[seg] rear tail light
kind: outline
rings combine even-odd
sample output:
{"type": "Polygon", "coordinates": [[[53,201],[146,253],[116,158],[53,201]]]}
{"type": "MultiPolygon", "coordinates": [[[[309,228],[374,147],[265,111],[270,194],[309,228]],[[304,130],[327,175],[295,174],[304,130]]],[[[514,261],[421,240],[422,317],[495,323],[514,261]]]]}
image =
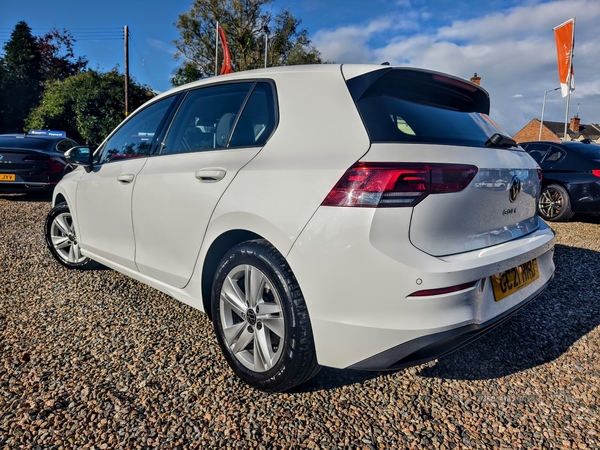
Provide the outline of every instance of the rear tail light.
{"type": "Polygon", "coordinates": [[[595,176],[600,178],[600,170],[596,169],[597,170],[592,170],[592,174],[595,176]]]}
{"type": "Polygon", "coordinates": [[[410,163],[405,164],[389,163],[368,163],[360,162],[349,168],[323,201],[322,206],[383,207],[413,207],[430,194],[449,193],[461,191],[471,182],[477,173],[477,167],[469,165],[410,163]]]}
{"type": "Polygon", "coordinates": [[[31,155],[23,158],[23,162],[41,162],[46,163],[46,166],[51,174],[59,173],[64,170],[65,165],[54,158],[47,155],[31,155]]]}

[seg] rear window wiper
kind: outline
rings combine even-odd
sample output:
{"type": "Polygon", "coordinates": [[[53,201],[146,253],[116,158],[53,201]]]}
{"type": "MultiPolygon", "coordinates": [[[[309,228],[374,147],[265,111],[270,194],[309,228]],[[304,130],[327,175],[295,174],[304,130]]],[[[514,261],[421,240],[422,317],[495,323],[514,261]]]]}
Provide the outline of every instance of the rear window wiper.
{"type": "Polygon", "coordinates": [[[518,146],[515,140],[509,136],[503,135],[499,133],[495,133],[486,141],[485,146],[487,147],[491,147],[508,148],[518,146]]]}

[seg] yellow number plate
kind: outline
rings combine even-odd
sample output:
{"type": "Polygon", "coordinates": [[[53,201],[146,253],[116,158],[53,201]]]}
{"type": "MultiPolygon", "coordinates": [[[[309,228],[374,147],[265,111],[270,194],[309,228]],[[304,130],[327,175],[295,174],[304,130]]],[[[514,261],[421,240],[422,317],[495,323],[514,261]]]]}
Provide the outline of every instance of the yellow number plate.
{"type": "Polygon", "coordinates": [[[0,174],[0,181],[15,181],[15,175],[13,174],[0,174]]]}
{"type": "Polygon", "coordinates": [[[512,294],[532,283],[539,278],[539,271],[537,261],[535,258],[534,260],[530,261],[491,277],[495,300],[498,301],[502,300],[512,294]]]}

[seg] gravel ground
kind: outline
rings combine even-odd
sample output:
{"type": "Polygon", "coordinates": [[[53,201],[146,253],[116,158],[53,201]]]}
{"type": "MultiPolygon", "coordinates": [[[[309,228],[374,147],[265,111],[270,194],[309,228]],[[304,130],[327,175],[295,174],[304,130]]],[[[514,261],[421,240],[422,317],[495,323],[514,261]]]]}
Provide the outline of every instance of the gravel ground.
{"type": "Polygon", "coordinates": [[[552,225],[557,232],[556,277],[548,291],[498,328],[463,349],[431,363],[392,373],[374,373],[323,369],[312,381],[287,394],[264,394],[247,387],[233,376],[218,348],[210,322],[204,314],[108,269],[73,273],[53,261],[43,241],[43,221],[51,204],[45,199],[33,199],[18,195],[0,195],[0,448],[60,449],[65,448],[122,449],[137,448],[377,448],[599,448],[600,366],[600,287],[599,281],[600,219],[576,217],[572,223],[552,225]]]}

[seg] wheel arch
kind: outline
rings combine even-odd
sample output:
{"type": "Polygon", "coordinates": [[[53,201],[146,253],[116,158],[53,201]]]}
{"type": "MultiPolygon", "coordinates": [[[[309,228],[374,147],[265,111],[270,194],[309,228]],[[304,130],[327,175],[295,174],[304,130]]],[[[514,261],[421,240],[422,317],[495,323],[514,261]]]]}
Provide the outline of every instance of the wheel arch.
{"type": "Polygon", "coordinates": [[[58,193],[55,197],[53,202],[53,206],[55,206],[63,202],[67,202],[66,198],[65,197],[62,193],[58,193]]]}
{"type": "Polygon", "coordinates": [[[202,299],[204,310],[208,316],[212,320],[211,293],[214,280],[214,276],[220,261],[227,252],[236,245],[249,240],[264,239],[263,237],[256,233],[247,230],[239,229],[235,229],[223,233],[212,242],[208,250],[204,259],[204,263],[202,268],[201,283],[202,299]]]}
{"type": "Polygon", "coordinates": [[[542,190],[552,185],[557,185],[561,187],[566,191],[570,201],[572,201],[571,196],[570,187],[570,183],[567,181],[563,181],[554,179],[550,179],[546,181],[543,180],[542,186],[542,190]]]}

